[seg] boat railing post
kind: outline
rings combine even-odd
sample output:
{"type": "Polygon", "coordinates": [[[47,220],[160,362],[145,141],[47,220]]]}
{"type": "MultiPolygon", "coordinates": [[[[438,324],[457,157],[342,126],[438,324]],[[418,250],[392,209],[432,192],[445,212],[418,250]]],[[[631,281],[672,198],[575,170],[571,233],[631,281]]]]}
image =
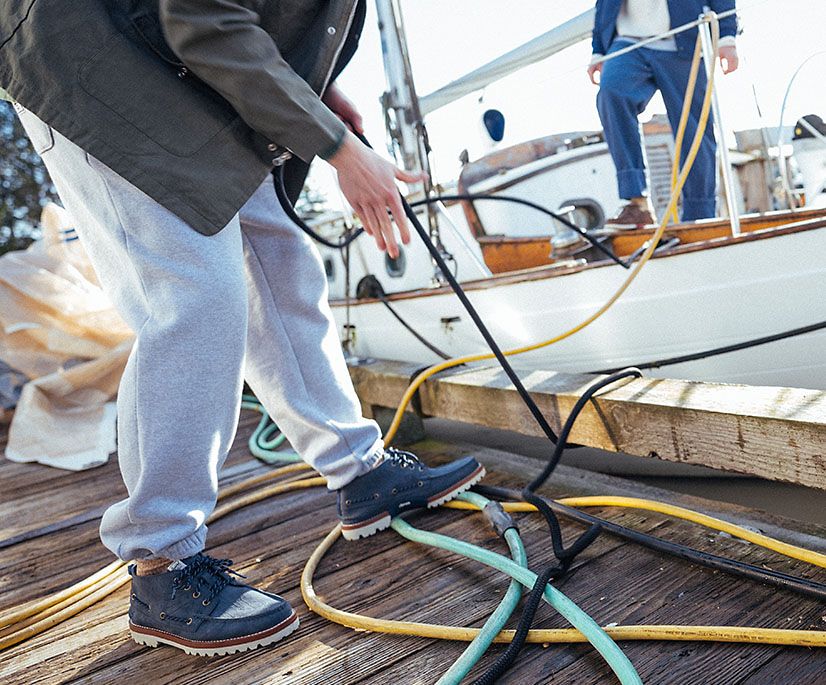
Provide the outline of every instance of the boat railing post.
{"type": "MultiPolygon", "coordinates": [[[[740,220],[734,186],[734,182],[728,146],[719,103],[716,84],[712,88],[712,103],[713,121],[722,171],[722,178],[725,190],[732,235],[736,236],[740,234],[740,220]]],[[[703,20],[711,9],[704,7],[706,14],[700,15],[700,23],[698,27],[700,34],[705,67],[708,78],[717,66],[712,56],[712,42],[710,26],[707,20],[703,20]]]]}

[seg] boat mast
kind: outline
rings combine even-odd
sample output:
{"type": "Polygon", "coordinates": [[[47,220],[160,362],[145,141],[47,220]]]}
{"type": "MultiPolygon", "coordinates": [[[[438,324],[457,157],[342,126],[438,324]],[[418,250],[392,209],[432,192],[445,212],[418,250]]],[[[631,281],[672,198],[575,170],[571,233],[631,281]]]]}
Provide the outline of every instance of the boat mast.
{"type": "MultiPolygon", "coordinates": [[[[410,171],[423,170],[428,175],[419,188],[425,197],[430,197],[433,191],[431,168],[429,158],[430,147],[415,87],[407,46],[407,42],[399,0],[376,0],[379,29],[387,89],[381,98],[385,117],[385,125],[391,140],[392,152],[404,169],[410,171]]],[[[427,204],[427,213],[430,237],[443,254],[447,254],[441,239],[437,214],[433,204],[427,204]]],[[[434,266],[434,285],[445,284],[441,271],[434,266]]]]}

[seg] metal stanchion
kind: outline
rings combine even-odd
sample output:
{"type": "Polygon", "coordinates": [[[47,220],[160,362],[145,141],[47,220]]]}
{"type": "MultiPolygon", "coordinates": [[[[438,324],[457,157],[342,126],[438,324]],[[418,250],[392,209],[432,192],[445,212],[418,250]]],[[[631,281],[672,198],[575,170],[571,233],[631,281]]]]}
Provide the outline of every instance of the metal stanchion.
{"type": "MultiPolygon", "coordinates": [[[[712,94],[712,108],[715,132],[722,170],[722,178],[725,189],[727,206],[729,214],[732,236],[740,235],[740,219],[737,207],[731,163],[717,93],[717,88],[715,83],[712,94]]],[[[708,77],[716,66],[712,58],[712,43],[710,27],[708,21],[703,21],[699,24],[705,68],[708,77]]],[[[700,17],[701,21],[708,12],[700,17]]]]}

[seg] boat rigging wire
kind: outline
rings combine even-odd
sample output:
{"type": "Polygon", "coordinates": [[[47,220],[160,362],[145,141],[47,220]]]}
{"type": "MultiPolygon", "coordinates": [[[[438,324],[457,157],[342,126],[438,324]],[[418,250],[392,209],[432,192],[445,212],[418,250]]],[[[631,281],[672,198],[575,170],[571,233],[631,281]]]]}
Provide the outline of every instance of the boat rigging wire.
{"type": "MultiPolygon", "coordinates": [[[[652,369],[699,360],[727,353],[739,351],[821,330],[826,329],[826,321],[820,322],[770,335],[752,339],[729,345],[712,348],[699,352],[661,359],[636,365],[639,370],[652,369]]],[[[613,373],[623,367],[614,368],[591,372],[595,374],[602,374],[613,373]]]]}
{"type": "Polygon", "coordinates": [[[578,234],[590,243],[593,247],[624,268],[629,269],[631,264],[623,260],[610,250],[600,243],[598,239],[576,224],[562,215],[534,202],[512,196],[501,195],[466,193],[456,194],[441,194],[415,201],[409,204],[413,208],[428,204],[450,201],[483,201],[487,200],[508,202],[525,206],[536,210],[558,221],[578,234]]]}
{"type": "Polygon", "coordinates": [[[356,288],[356,295],[358,299],[367,298],[372,298],[380,300],[385,307],[396,320],[421,343],[439,357],[446,360],[452,358],[448,354],[444,352],[434,344],[429,341],[403,318],[392,305],[387,297],[381,282],[373,274],[369,274],[362,278],[356,288]]]}
{"type": "Polygon", "coordinates": [[[785,113],[792,87],[802,69],[813,59],[822,55],[826,55],[826,50],[820,50],[813,53],[801,62],[792,75],[787,85],[782,102],[780,112],[780,118],[777,130],[776,142],[778,153],[778,162],[781,180],[789,205],[792,209],[796,209],[797,203],[788,176],[788,170],[783,152],[783,129],[785,113]]]}

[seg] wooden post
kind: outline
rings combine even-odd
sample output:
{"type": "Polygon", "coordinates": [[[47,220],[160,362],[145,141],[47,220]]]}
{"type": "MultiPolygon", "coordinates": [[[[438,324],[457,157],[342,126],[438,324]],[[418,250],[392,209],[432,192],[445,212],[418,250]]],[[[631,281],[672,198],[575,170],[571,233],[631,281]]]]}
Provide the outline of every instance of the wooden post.
{"type": "MultiPolygon", "coordinates": [[[[582,412],[570,438],[572,442],[606,450],[697,465],[826,489],[826,393],[812,390],[722,384],[647,378],[624,380],[602,391],[582,412]]],[[[426,415],[534,435],[543,435],[500,368],[488,367],[452,370],[428,381],[420,390],[422,411],[426,415]]],[[[597,377],[534,370],[522,373],[522,380],[553,427],[559,428],[580,395],[597,377]]],[[[379,361],[350,369],[363,404],[396,407],[416,366],[397,362],[379,361]]]]}

